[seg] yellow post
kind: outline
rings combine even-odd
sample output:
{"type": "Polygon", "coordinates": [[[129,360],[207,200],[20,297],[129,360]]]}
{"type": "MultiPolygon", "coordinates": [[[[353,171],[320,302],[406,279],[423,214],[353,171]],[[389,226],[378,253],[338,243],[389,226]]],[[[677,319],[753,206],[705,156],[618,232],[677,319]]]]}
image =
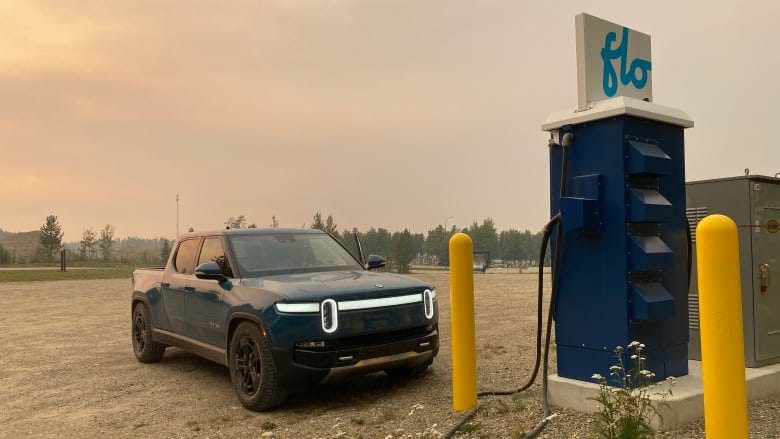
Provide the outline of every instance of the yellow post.
{"type": "Polygon", "coordinates": [[[451,331],[452,360],[453,410],[470,410],[477,406],[477,398],[476,352],[474,306],[473,265],[473,244],[471,238],[463,233],[457,233],[449,241],[450,275],[451,331]]]}
{"type": "Polygon", "coordinates": [[[741,297],[739,252],[736,224],[728,217],[721,215],[710,215],[702,220],[696,229],[700,326],[705,418],[705,431],[707,439],[732,439],[749,438],[745,378],[743,324],[741,297]]]}

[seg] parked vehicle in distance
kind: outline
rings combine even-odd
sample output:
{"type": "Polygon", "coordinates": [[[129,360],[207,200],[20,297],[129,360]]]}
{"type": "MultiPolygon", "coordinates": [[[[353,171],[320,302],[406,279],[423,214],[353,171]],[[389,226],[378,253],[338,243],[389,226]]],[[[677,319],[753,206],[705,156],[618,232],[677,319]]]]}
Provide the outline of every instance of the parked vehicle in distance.
{"type": "Polygon", "coordinates": [[[491,268],[507,268],[507,264],[504,260],[500,259],[494,259],[491,264],[491,268]]]}
{"type": "Polygon", "coordinates": [[[349,374],[381,371],[398,376],[420,375],[426,371],[437,354],[439,345],[437,300],[434,287],[413,277],[373,271],[386,263],[380,256],[354,256],[329,234],[315,229],[237,229],[184,235],[177,241],[164,268],[135,270],[133,274],[132,313],[132,344],[137,360],[144,363],[160,361],[167,346],[175,346],[229,367],[233,386],[241,403],[250,410],[266,410],[281,404],[288,393],[302,391],[335,372],[349,374]]]}

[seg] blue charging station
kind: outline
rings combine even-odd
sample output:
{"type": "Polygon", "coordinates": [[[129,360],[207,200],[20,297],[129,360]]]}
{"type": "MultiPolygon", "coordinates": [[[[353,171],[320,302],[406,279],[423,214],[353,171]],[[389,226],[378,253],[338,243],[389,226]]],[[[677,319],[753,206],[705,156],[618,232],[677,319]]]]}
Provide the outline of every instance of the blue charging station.
{"type": "MultiPolygon", "coordinates": [[[[655,380],[687,375],[688,311],[688,247],[685,192],[684,129],[693,126],[693,121],[682,111],[652,103],[649,53],[649,36],[581,13],[577,18],[577,35],[593,41],[597,62],[589,77],[578,70],[580,89],[579,109],[552,114],[541,127],[550,133],[550,208],[553,215],[561,213],[562,230],[554,313],[558,376],[591,382],[593,373],[609,376],[610,366],[615,364],[615,348],[636,340],[645,344],[646,367],[656,374],[655,380]],[[642,36],[647,37],[647,59],[632,52],[630,44],[642,45],[642,36]],[[599,94],[588,92],[588,79],[599,94]],[[618,49],[623,49],[622,59],[613,59],[618,49]],[[630,62],[632,54],[643,63],[630,62]],[[623,35],[617,50],[611,48],[623,35]],[[565,189],[561,195],[562,176],[565,189]]],[[[588,48],[588,42],[580,44],[578,39],[578,66],[585,66],[587,53],[580,53],[581,47],[588,48]]]]}

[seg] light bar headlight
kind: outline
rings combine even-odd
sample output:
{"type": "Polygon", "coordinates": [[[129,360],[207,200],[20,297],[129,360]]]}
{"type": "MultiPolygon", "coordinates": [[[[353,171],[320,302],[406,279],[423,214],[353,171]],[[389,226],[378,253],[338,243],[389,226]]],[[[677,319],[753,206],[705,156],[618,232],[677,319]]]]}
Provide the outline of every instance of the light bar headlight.
{"type": "Polygon", "coordinates": [[[275,304],[277,311],[284,313],[316,313],[320,311],[320,307],[319,303],[315,302],[297,303],[290,303],[280,302],[275,304]]]}

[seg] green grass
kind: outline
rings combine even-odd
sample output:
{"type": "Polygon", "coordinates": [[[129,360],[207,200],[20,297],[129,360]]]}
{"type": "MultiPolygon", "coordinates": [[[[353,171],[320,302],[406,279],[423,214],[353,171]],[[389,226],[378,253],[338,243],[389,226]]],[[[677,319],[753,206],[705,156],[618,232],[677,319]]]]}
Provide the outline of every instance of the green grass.
{"type": "Polygon", "coordinates": [[[47,281],[64,280],[82,280],[131,278],[134,268],[126,268],[107,268],[85,269],[70,269],[65,272],[57,270],[34,269],[26,270],[0,270],[0,283],[13,282],[47,281]]]}
{"type": "Polygon", "coordinates": [[[459,431],[463,432],[468,433],[476,432],[482,428],[482,426],[480,422],[470,422],[460,427],[459,431]]]}

